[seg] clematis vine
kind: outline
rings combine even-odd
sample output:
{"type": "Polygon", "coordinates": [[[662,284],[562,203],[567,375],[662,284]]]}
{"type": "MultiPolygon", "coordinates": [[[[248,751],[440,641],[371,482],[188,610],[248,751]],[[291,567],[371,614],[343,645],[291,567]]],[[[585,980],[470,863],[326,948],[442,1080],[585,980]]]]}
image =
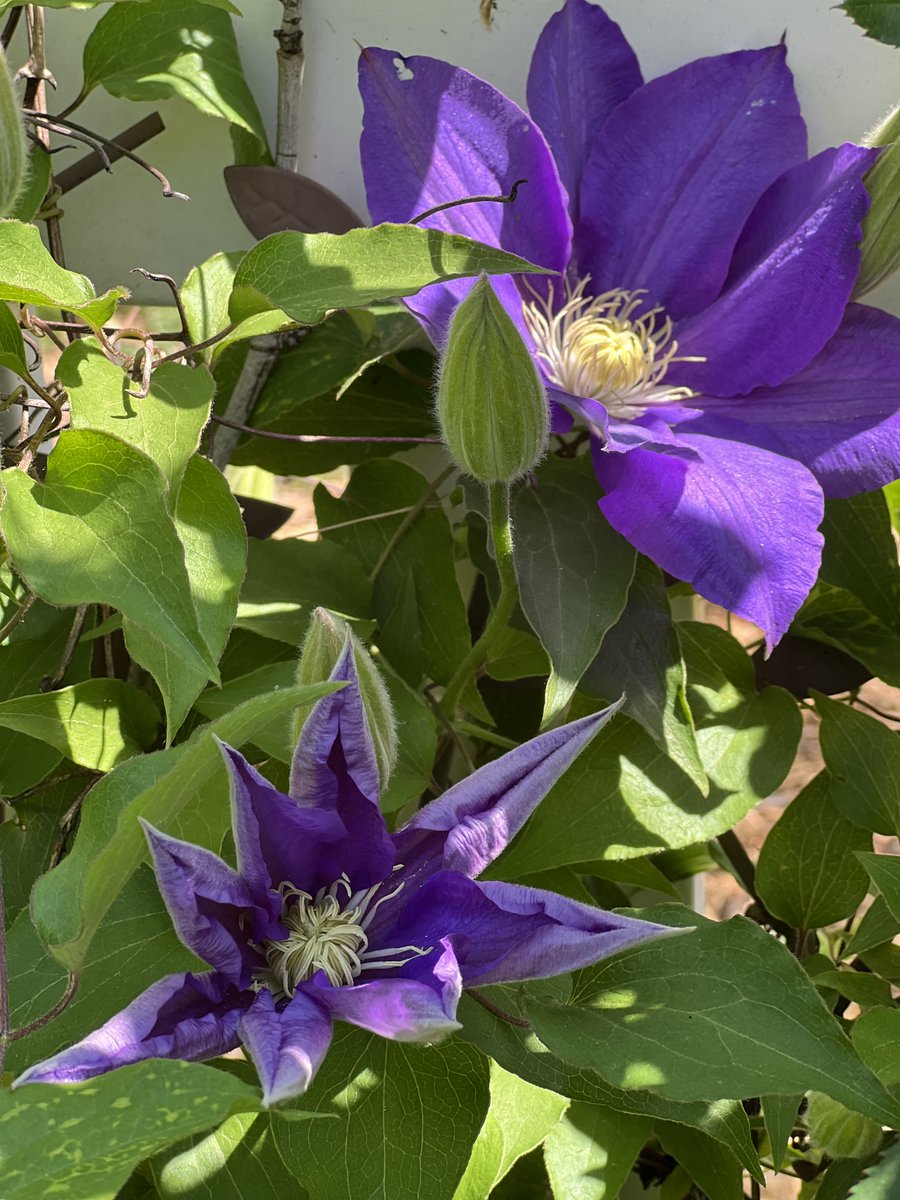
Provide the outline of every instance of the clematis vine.
{"type": "Polygon", "coordinates": [[[244,1046],[259,1072],[266,1105],[303,1094],[324,1058],[335,1018],[398,1041],[432,1043],[458,1029],[457,1006],[463,987],[521,980],[567,972],[673,930],[608,912],[535,888],[474,879],[500,853],[553,784],[615,711],[610,708],[538,737],[477,771],[426,806],[396,833],[389,833],[378,806],[378,767],[349,640],[331,676],[346,687],[320,700],[304,725],[292,763],[289,796],[279,792],[232,748],[222,747],[229,774],[237,870],[207,850],[145,826],[161,892],[180,939],[213,970],[166,976],[82,1042],[27,1070],[14,1084],[79,1082],[124,1065],[155,1057],[204,1060],[244,1046]]]}
{"type": "MultiPolygon", "coordinates": [[[[426,209],[468,196],[508,194],[515,180],[528,179],[513,204],[475,203],[454,207],[425,219],[430,227],[464,233],[526,257],[558,276],[493,280],[495,290],[541,367],[559,433],[578,423],[589,431],[604,517],[642,552],[709,599],[761,625],[771,646],[782,636],[816,578],[821,559],[823,497],[845,497],[884,485],[900,474],[900,320],[851,301],[860,262],[861,221],[870,203],[862,179],[879,152],[849,144],[807,158],[806,134],[783,44],[700,59],[648,83],[619,27],[588,0],[566,0],[537,41],[527,83],[529,115],[485,81],[439,60],[371,48],[361,54],[360,85],[366,112],[360,150],[372,220],[406,221],[426,209]]],[[[465,281],[427,288],[408,303],[440,348],[454,308],[473,284],[465,281]]]]}

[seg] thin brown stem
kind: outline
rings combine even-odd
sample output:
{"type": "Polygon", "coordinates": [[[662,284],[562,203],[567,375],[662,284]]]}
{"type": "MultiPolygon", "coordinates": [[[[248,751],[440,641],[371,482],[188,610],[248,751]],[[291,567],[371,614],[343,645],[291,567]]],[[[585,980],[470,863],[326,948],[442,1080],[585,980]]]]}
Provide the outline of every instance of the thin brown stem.
{"type": "Polygon", "coordinates": [[[456,465],[451,463],[424,489],[415,503],[408,511],[388,541],[370,573],[369,578],[370,584],[374,584],[387,561],[388,561],[407,532],[440,489],[444,482],[452,476],[456,470],[456,465]]]}
{"type": "MultiPolygon", "coordinates": [[[[163,131],[165,127],[159,114],[154,112],[115,136],[113,141],[100,146],[92,153],[86,155],[54,176],[54,180],[61,193],[65,194],[102,171],[111,169],[111,165],[123,158],[127,150],[135,150],[163,131]]],[[[75,139],[75,134],[70,128],[67,135],[75,139]]],[[[57,119],[63,122],[65,114],[61,114],[57,119]]]]}
{"type": "Polygon", "coordinates": [[[62,682],[69,667],[80,637],[88,609],[88,604],[78,606],[58,665],[52,676],[45,677],[41,683],[41,692],[48,692],[56,689],[62,682]]]}
{"type": "Polygon", "coordinates": [[[435,437],[390,436],[297,435],[258,429],[213,413],[211,420],[215,423],[248,435],[297,443],[374,443],[401,444],[440,444],[442,439],[435,437]]]}
{"type": "Polygon", "coordinates": [[[8,48],[18,26],[22,13],[22,7],[16,7],[10,11],[0,35],[0,45],[4,51],[8,48]]]}
{"type": "Polygon", "coordinates": [[[24,598],[16,612],[0,629],[0,643],[2,643],[25,617],[38,597],[33,593],[28,593],[24,598]]]}
{"type": "MultiPolygon", "coordinates": [[[[158,359],[156,365],[158,366],[170,361],[175,361],[182,358],[191,356],[218,343],[230,334],[235,328],[235,323],[230,323],[221,331],[200,342],[192,344],[185,344],[180,350],[172,352],[158,359]]],[[[181,340],[172,335],[170,340],[181,340]]],[[[157,340],[164,340],[157,335],[157,340]]]]}
{"type": "Polygon", "coordinates": [[[64,993],[52,1008],[42,1015],[23,1026],[8,1033],[8,1038],[10,1042],[20,1039],[34,1032],[49,1023],[62,1013],[75,996],[79,985],[79,977],[75,975],[70,975],[64,993]]]}
{"type": "Polygon", "coordinates": [[[519,1028],[532,1029],[530,1022],[506,1012],[476,989],[467,988],[465,993],[493,1015],[506,1023],[519,1028]]]}
{"type": "Polygon", "coordinates": [[[180,328],[182,339],[187,339],[189,335],[188,328],[188,318],[183,303],[180,290],[174,278],[166,274],[153,272],[141,267],[133,267],[130,273],[138,273],[153,281],[163,283],[168,287],[173,297],[174,302],[181,323],[180,328]]]}
{"type": "Polygon", "coordinates": [[[418,214],[409,220],[408,224],[415,225],[436,214],[448,209],[474,203],[494,202],[504,204],[510,204],[515,201],[520,186],[529,182],[526,178],[515,180],[508,194],[498,195],[484,195],[465,197],[438,204],[418,214]]]}

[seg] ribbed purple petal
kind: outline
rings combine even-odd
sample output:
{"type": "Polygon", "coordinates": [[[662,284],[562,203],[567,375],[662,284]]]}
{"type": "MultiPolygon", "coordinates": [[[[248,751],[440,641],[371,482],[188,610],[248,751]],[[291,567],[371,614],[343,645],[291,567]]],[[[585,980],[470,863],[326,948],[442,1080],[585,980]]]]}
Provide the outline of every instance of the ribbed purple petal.
{"type": "Polygon", "coordinates": [[[757,198],[781,173],[806,157],[806,136],[783,46],[697,60],[640,88],[614,110],[600,132],[594,150],[585,167],[581,193],[581,222],[575,233],[575,256],[581,270],[591,273],[596,293],[612,288],[647,289],[650,302],[663,304],[674,320],[695,313],[715,299],[727,277],[732,250],[757,198]]]}
{"type": "Polygon", "coordinates": [[[257,892],[265,887],[277,888],[283,881],[311,893],[334,882],[345,868],[340,865],[339,850],[347,836],[347,831],[338,813],[308,808],[302,809],[294,800],[278,791],[237,752],[228,746],[221,745],[232,787],[232,816],[239,871],[257,892]]]}
{"type": "Polygon", "coordinates": [[[553,153],[562,182],[569,196],[569,209],[573,222],[577,224],[582,171],[602,125],[612,110],[643,83],[637,58],[618,26],[598,5],[582,0],[567,0],[562,9],[550,18],[536,44],[527,83],[527,97],[530,113],[542,130],[553,153]]]}
{"type": "Polygon", "coordinates": [[[799,463],[746,444],[678,431],[683,443],[697,453],[694,460],[637,449],[628,454],[594,453],[595,472],[606,493],[599,505],[610,524],[666,571],[692,584],[702,596],[761,626],[771,647],[780,639],[817,577],[823,539],[817,528],[823,517],[823,496],[814,476],[799,463]]]}
{"type": "Polygon", "coordinates": [[[152,1058],[184,1059],[194,1061],[208,1059],[235,1049],[238,1044],[237,1028],[243,1011],[252,1002],[253,993],[239,991],[227,978],[215,971],[198,975],[187,973],[170,975],[153,985],[122,1011],[77,1044],[30,1068],[15,1080],[13,1087],[28,1083],[79,1083],[116,1068],[152,1058]]]}
{"type": "Polygon", "coordinates": [[[878,152],[849,145],[823,152],[786,173],[760,198],[737,245],[725,292],[709,307],[677,328],[679,355],[705,356],[706,362],[673,364],[666,380],[714,396],[736,396],[761,385],[775,387],[806,366],[838,328],[858,274],[860,259],[861,221],[870,203],[862,179],[878,152]]]}
{"type": "Polygon", "coordinates": [[[761,388],[740,399],[703,400],[704,414],[691,428],[699,432],[749,443],[798,460],[813,472],[827,497],[845,497],[880,487],[900,477],[900,319],[872,307],[851,304],[837,333],[810,365],[778,388],[761,388]]]}
{"type": "MultiPolygon", "coordinates": [[[[368,47],[360,56],[359,81],[365,112],[360,151],[372,221],[404,221],[440,203],[472,196],[508,194],[515,180],[528,179],[515,204],[471,204],[451,209],[423,222],[428,227],[457,232],[517,254],[541,266],[562,272],[569,260],[571,236],[565,193],[543,135],[528,115],[489,84],[463,70],[433,58],[418,56],[405,59],[393,51],[368,47]]],[[[472,286],[472,280],[428,287],[408,302],[438,346],[442,344],[452,311],[472,286]]],[[[527,340],[517,289],[511,278],[494,280],[496,293],[527,340]]]]}
{"type": "MultiPolygon", "coordinates": [[[[398,862],[404,865],[395,878],[405,884],[401,902],[408,903],[416,889],[434,872],[446,867],[475,877],[499,855],[564,771],[618,709],[614,706],[542,734],[481,768],[420,810],[394,837],[398,862]]],[[[380,938],[384,923],[380,912],[371,926],[374,933],[380,938]]]]}
{"type": "Polygon", "coordinates": [[[396,1041],[428,1043],[439,1040],[460,1027],[455,1017],[462,984],[456,957],[449,944],[438,941],[426,964],[422,959],[414,960],[413,974],[418,977],[375,978],[349,987],[331,987],[321,974],[304,986],[328,1008],[332,1016],[396,1041]]]}
{"type": "Polygon", "coordinates": [[[378,804],[379,784],[377,763],[354,662],[352,645],[348,642],[330,677],[333,682],[345,682],[348,686],[319,700],[304,724],[291,765],[290,794],[302,810],[337,815],[348,832],[333,849],[342,870],[326,882],[331,883],[343,872],[347,873],[355,889],[368,887],[389,875],[394,864],[393,845],[378,804]]]}
{"type": "Polygon", "coordinates": [[[642,941],[673,932],[670,928],[612,914],[549,892],[506,883],[474,881],[452,870],[435,874],[405,909],[391,937],[398,942],[424,946],[437,944],[440,938],[450,940],[458,960],[464,987],[539,978],[576,970],[642,941]]]}
{"type": "Polygon", "coordinates": [[[277,921],[281,902],[270,893],[252,889],[242,877],[211,851],[165,835],[141,819],[152,855],[158,886],[179,937],[185,945],[238,987],[249,986],[253,969],[260,964],[260,955],[248,945],[282,933],[277,921]]]}
{"type": "Polygon", "coordinates": [[[326,1011],[305,993],[299,992],[281,1011],[277,1010],[272,994],[266,987],[259,991],[252,1005],[242,1016],[239,1028],[240,1038],[255,1065],[263,1087],[263,1103],[267,1107],[303,1094],[313,1079],[329,1047],[332,1033],[332,1023],[326,1011]]]}

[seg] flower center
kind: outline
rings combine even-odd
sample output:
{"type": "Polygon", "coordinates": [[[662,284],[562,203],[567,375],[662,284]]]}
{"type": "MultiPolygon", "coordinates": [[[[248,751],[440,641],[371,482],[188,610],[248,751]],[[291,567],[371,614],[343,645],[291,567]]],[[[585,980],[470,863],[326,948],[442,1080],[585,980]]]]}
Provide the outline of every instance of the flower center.
{"type": "Polygon", "coordinates": [[[412,958],[429,953],[432,947],[401,946],[370,950],[367,930],[380,906],[396,897],[404,887],[404,883],[372,902],[382,883],[353,893],[347,876],[343,875],[336,882],[313,895],[283,881],[278,887],[283,903],[280,921],[289,930],[286,938],[266,941],[258,949],[265,957],[267,966],[255,972],[255,985],[269,987],[277,998],[292,998],[299,984],[321,970],[333,986],[350,986],[363,971],[400,967],[412,958]]]}
{"type": "Polygon", "coordinates": [[[555,309],[552,283],[546,298],[533,291],[534,300],[523,304],[524,317],[550,381],[570,394],[600,400],[613,416],[628,420],[643,415],[647,408],[687,399],[695,394],[687,387],[664,388],[663,381],[672,362],[703,361],[700,357],[677,357],[677,343],[672,337],[673,325],[659,305],[643,312],[645,291],[616,289],[591,298],[584,293],[591,276],[586,276],[573,287],[566,281],[566,301],[561,307],[555,309]]]}

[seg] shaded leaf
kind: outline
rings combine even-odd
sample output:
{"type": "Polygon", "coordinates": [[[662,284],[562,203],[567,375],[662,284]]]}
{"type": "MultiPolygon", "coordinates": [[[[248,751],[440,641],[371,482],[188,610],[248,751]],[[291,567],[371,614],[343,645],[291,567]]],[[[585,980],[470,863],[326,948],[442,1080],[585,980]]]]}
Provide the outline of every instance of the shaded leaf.
{"type": "Polygon", "coordinates": [[[865,31],[866,35],[894,46],[900,46],[900,3],[896,0],[846,0],[840,7],[865,31]]]}
{"type": "Polygon", "coordinates": [[[709,1200],[741,1200],[743,1195],[741,1167],[734,1155],[722,1145],[698,1130],[677,1124],[657,1123],[656,1132],[664,1149],[680,1163],[709,1200]]]}
{"type": "Polygon", "coordinates": [[[317,1200],[345,1200],[349,1195],[364,1195],[372,1200],[450,1200],[463,1173],[488,1107],[487,1061],[475,1050],[456,1040],[429,1047],[389,1041],[348,1026],[338,1025],[328,1054],[310,1090],[299,1103],[302,1109],[337,1115],[337,1121],[278,1122],[273,1128],[274,1140],[286,1163],[317,1200]]]}
{"type": "Polygon", "coordinates": [[[653,1124],[649,1118],[616,1111],[605,1106],[575,1101],[568,1108],[562,1119],[550,1132],[544,1144],[544,1157],[555,1200],[611,1200],[616,1197],[627,1179],[639,1151],[652,1132],[653,1124]]]}
{"type": "Polygon", "coordinates": [[[763,1115],[767,1134],[770,1142],[773,1164],[776,1170],[780,1170],[788,1151],[788,1143],[795,1124],[803,1097],[799,1095],[770,1095],[762,1097],[763,1115]]]}
{"type": "Polygon", "coordinates": [[[889,835],[900,833],[900,736],[877,720],[846,705],[817,695],[816,708],[821,718],[820,741],[823,757],[832,777],[830,792],[832,800],[849,821],[873,832],[889,835]]]}
{"type": "Polygon", "coordinates": [[[205,114],[222,118],[247,130],[265,146],[267,139],[259,110],[242,72],[235,34],[228,14],[198,0],[146,0],[139,4],[115,4],[96,23],[83,49],[84,90],[89,91],[101,84],[112,96],[139,101],[156,100],[179,96],[205,114]]]}
{"type": "Polygon", "coordinates": [[[768,834],[761,850],[756,871],[756,886],[760,897],[770,912],[796,929],[810,930],[825,926],[852,915],[865,895],[866,885],[865,872],[854,855],[854,851],[864,850],[871,845],[870,835],[844,817],[831,798],[831,781],[827,772],[821,772],[797,795],[768,834]]]}
{"type": "Polygon", "coordinates": [[[606,634],[621,616],[635,569],[635,550],[604,521],[597,505],[599,489],[587,459],[564,462],[552,457],[536,471],[535,486],[518,488],[513,496],[514,555],[521,607],[547,652],[553,668],[547,687],[544,720],[551,720],[564,711],[584,671],[596,655],[606,634]]]}
{"type": "Polygon", "coordinates": [[[674,1099],[706,1099],[819,1090],[871,1118],[890,1124],[900,1118],[900,1104],[861,1062],[796,959],[764,930],[741,917],[715,924],[699,920],[698,928],[649,943],[579,974],[577,992],[570,1005],[533,1001],[527,1006],[539,1037],[565,1059],[596,1070],[618,1087],[648,1089],[674,1099]]]}
{"type": "Polygon", "coordinates": [[[857,1017],[852,1024],[852,1039],[854,1047],[862,1060],[879,1078],[888,1087],[900,1085],[900,1008],[886,1006],[873,1008],[857,1017]]]}
{"type": "Polygon", "coordinates": [[[216,678],[216,663],[199,630],[181,544],[168,513],[166,483],[158,468],[144,454],[111,435],[91,430],[71,430],[63,433],[48,461],[45,485],[12,468],[1,473],[6,492],[0,519],[6,544],[17,570],[35,592],[51,603],[63,606],[99,601],[117,607],[126,617],[143,626],[194,669],[216,678]]]}
{"type": "Polygon", "coordinates": [[[256,240],[287,229],[310,233],[323,232],[340,234],[363,225],[364,221],[340,198],[320,183],[284,168],[264,164],[225,167],[224,177],[233,205],[256,240]]]}
{"type": "Polygon", "coordinates": [[[884,899],[895,920],[900,921],[900,857],[893,855],[857,852],[856,857],[884,899]]]}

